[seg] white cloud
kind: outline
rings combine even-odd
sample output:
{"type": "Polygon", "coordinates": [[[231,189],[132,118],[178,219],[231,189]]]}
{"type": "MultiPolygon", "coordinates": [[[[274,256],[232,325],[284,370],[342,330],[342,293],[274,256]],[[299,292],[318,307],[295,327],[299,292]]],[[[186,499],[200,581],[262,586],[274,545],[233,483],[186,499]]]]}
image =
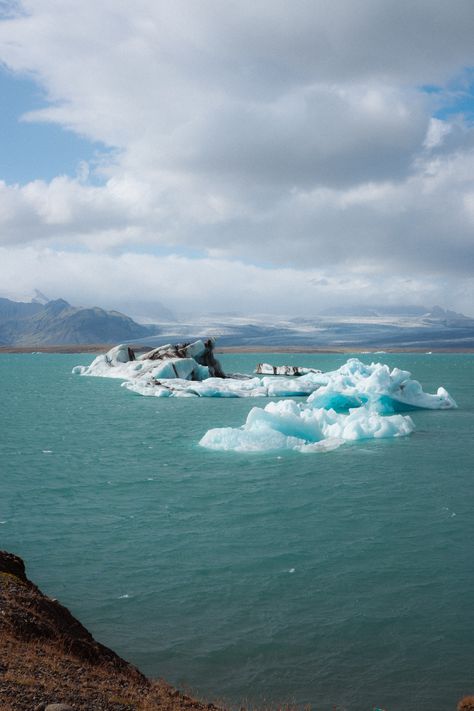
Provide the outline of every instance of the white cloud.
{"type": "Polygon", "coordinates": [[[431,118],[426,136],[422,145],[429,150],[438,147],[443,143],[445,138],[452,131],[452,127],[448,122],[440,120],[436,118],[431,118]]]}
{"type": "Polygon", "coordinates": [[[234,260],[211,258],[194,259],[176,255],[158,256],[128,252],[116,255],[65,251],[30,246],[13,248],[0,248],[0,281],[3,295],[32,294],[32,284],[51,298],[63,297],[75,304],[94,305],[120,309],[133,315],[154,318],[154,303],[163,302],[178,312],[201,312],[235,310],[251,313],[297,314],[310,317],[331,306],[351,303],[416,304],[431,305],[442,299],[449,307],[458,304],[469,312],[474,298],[474,278],[461,285],[454,278],[432,275],[430,279],[423,279],[408,270],[387,276],[380,273],[377,264],[350,267],[334,271],[319,269],[300,269],[284,267],[269,269],[234,260]]]}
{"type": "MultiPolygon", "coordinates": [[[[115,149],[99,166],[80,165],[77,178],[60,176],[49,182],[39,180],[20,185],[0,184],[0,243],[17,255],[16,245],[32,244],[31,250],[52,265],[55,259],[70,276],[63,284],[77,301],[87,290],[96,300],[113,306],[118,284],[110,277],[100,280],[100,269],[116,269],[123,279],[151,265],[160,272],[164,286],[185,280],[189,285],[178,301],[196,303],[201,278],[213,284],[208,301],[228,299],[224,292],[251,308],[257,297],[303,309],[305,302],[293,293],[288,277],[303,280],[327,281],[320,295],[325,298],[350,298],[333,275],[347,274],[351,288],[388,300],[407,296],[404,273],[411,275],[415,300],[439,301],[458,308],[465,302],[461,288],[469,290],[474,254],[472,196],[474,192],[474,130],[459,116],[446,120],[432,117],[435,109],[451,96],[451,86],[474,61],[472,0],[447,2],[354,0],[283,2],[177,2],[108,0],[26,0],[19,15],[0,23],[0,58],[11,70],[32,75],[45,91],[45,107],[27,114],[28,121],[51,121],[115,149]],[[155,250],[203,254],[201,260],[156,259],[155,250]],[[246,303],[241,290],[228,284],[239,277],[252,286],[246,303]],[[422,84],[440,84],[441,91],[429,94],[419,90],[422,84]],[[74,261],[88,260],[86,269],[73,270],[74,261]],[[249,266],[251,262],[272,266],[272,270],[249,266]],[[364,274],[364,283],[354,280],[355,273],[364,274]]],[[[42,286],[30,259],[29,289],[42,286]]]]}

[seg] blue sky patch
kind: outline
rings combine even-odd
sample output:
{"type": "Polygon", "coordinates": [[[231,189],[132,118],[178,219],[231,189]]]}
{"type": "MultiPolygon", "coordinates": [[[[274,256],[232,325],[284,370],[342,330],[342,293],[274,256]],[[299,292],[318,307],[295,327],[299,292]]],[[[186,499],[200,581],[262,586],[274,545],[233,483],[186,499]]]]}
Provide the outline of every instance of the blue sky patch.
{"type": "Polygon", "coordinates": [[[0,68],[0,95],[1,101],[0,124],[0,179],[8,183],[24,183],[37,179],[48,181],[59,175],[75,176],[80,161],[94,161],[94,157],[108,150],[101,144],[91,142],[54,124],[23,121],[21,118],[24,113],[43,107],[45,103],[41,90],[32,80],[15,76],[0,68]]]}

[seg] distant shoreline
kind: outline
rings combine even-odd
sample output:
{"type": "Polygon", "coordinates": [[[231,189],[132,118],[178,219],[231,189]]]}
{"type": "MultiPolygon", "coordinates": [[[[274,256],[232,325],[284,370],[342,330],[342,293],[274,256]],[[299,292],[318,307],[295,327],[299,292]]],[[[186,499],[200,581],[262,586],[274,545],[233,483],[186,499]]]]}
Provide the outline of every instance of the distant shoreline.
{"type": "Polygon", "coordinates": [[[298,346],[230,346],[228,347],[216,348],[216,353],[285,353],[289,354],[293,353],[310,354],[350,354],[354,353],[361,354],[406,353],[418,353],[422,354],[433,353],[474,353],[474,348],[434,348],[429,349],[425,348],[414,348],[402,347],[398,348],[388,347],[387,348],[379,347],[370,350],[366,347],[328,347],[298,346]]]}
{"type": "MultiPolygon", "coordinates": [[[[414,353],[424,354],[429,353],[474,354],[474,347],[385,347],[368,347],[356,346],[352,347],[346,346],[323,347],[298,345],[278,345],[272,346],[242,345],[240,346],[230,346],[216,347],[215,351],[217,354],[274,353],[290,354],[294,353],[309,354],[341,354],[414,353]]],[[[106,352],[117,344],[79,344],[48,346],[35,345],[18,347],[12,346],[0,346],[0,354],[26,354],[39,353],[72,354],[81,353],[100,354],[106,352]]],[[[151,350],[153,346],[141,346],[131,347],[138,352],[144,352],[151,350]]]]}

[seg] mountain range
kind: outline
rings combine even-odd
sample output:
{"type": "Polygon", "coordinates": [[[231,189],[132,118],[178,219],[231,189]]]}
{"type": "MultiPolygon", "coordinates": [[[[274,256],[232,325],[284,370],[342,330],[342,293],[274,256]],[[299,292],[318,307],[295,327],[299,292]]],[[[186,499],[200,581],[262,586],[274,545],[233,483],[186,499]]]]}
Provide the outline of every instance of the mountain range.
{"type": "Polygon", "coordinates": [[[30,302],[17,302],[4,298],[0,298],[0,346],[21,346],[73,344],[112,343],[142,338],[150,334],[150,328],[139,324],[129,317],[117,311],[107,311],[98,307],[89,308],[72,306],[66,301],[62,299],[53,300],[42,303],[37,300],[30,302]]]}
{"type": "Polygon", "coordinates": [[[75,307],[63,299],[50,300],[38,291],[33,298],[27,302],[0,298],[0,347],[15,347],[130,343],[146,346],[152,346],[193,340],[205,336],[216,337],[220,346],[276,347],[281,346],[332,348],[383,349],[409,348],[420,349],[442,348],[449,349],[474,348],[474,319],[438,306],[427,309],[421,306],[382,307],[352,306],[348,308],[327,310],[321,314],[298,318],[257,315],[248,316],[235,313],[218,313],[176,318],[166,308],[159,323],[144,325],[117,311],[108,311],[98,307],[75,307]]]}

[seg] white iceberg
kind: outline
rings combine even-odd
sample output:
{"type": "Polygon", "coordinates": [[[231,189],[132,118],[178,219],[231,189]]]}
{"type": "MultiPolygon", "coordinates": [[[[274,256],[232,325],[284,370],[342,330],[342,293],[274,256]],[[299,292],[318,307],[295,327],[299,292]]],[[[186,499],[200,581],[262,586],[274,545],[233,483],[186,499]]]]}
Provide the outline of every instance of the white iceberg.
{"type": "Polygon", "coordinates": [[[312,368],[289,365],[276,366],[266,363],[259,363],[255,369],[255,373],[262,375],[295,376],[299,376],[311,373],[321,373],[321,370],[312,368]]]}
{"type": "Polygon", "coordinates": [[[154,380],[153,375],[148,378],[138,378],[122,383],[123,387],[131,391],[145,396],[166,397],[224,397],[229,398],[240,397],[268,397],[267,389],[261,383],[259,378],[244,379],[240,380],[230,378],[225,380],[218,378],[209,377],[201,381],[195,379],[191,381],[175,378],[154,380]]]}
{"type": "Polygon", "coordinates": [[[135,353],[128,345],[118,345],[107,352],[96,357],[94,361],[88,366],[75,366],[72,373],[89,376],[117,378],[123,380],[133,382],[139,380],[152,384],[161,379],[196,380],[202,380],[210,377],[210,368],[198,361],[203,360],[207,352],[208,346],[201,341],[181,346],[166,345],[155,349],[136,358],[135,353]]]}
{"type": "Polygon", "coordinates": [[[292,400],[284,400],[279,402],[270,402],[264,409],[255,407],[249,412],[245,424],[239,428],[217,428],[209,430],[200,441],[201,446],[214,450],[245,452],[253,451],[294,450],[305,453],[332,450],[347,441],[366,439],[404,436],[410,434],[414,428],[413,422],[409,416],[396,415],[384,416],[365,407],[349,410],[349,414],[341,414],[332,409],[316,409],[306,404],[299,404],[292,400]]]}
{"type": "Polygon", "coordinates": [[[307,367],[305,374],[293,377],[286,375],[251,376],[245,375],[225,376],[212,354],[212,342],[199,340],[194,343],[181,346],[166,345],[137,357],[127,345],[117,346],[104,355],[100,355],[88,366],[76,366],[72,372],[87,376],[120,378],[125,388],[140,395],[160,397],[272,397],[276,398],[309,397],[308,402],[315,409],[345,411],[366,405],[381,414],[391,414],[399,411],[419,408],[428,409],[448,409],[456,407],[456,403],[446,390],[440,386],[435,394],[425,393],[418,381],[412,379],[409,372],[378,363],[367,365],[353,357],[337,370],[324,373],[307,367]]]}
{"type": "MultiPolygon", "coordinates": [[[[120,345],[97,357],[88,367],[76,366],[72,372],[87,376],[120,378],[125,388],[141,395],[160,397],[265,397],[283,398],[307,396],[307,401],[303,403],[288,399],[268,403],[264,408],[252,407],[243,426],[211,429],[201,438],[200,445],[213,450],[248,452],[252,451],[293,450],[304,452],[320,452],[335,449],[345,442],[365,439],[406,436],[414,430],[414,424],[410,417],[398,414],[398,410],[425,409],[448,409],[458,407],[445,388],[439,387],[436,394],[425,393],[418,381],[412,379],[409,372],[378,363],[367,365],[352,357],[339,369],[324,373],[307,367],[303,375],[292,377],[284,366],[285,375],[270,375],[262,377],[243,375],[225,376],[213,353],[213,342],[209,340],[179,346],[163,346],[136,358],[135,354],[127,345],[120,345]]],[[[261,371],[284,372],[276,366],[264,366],[261,371]]]]}

